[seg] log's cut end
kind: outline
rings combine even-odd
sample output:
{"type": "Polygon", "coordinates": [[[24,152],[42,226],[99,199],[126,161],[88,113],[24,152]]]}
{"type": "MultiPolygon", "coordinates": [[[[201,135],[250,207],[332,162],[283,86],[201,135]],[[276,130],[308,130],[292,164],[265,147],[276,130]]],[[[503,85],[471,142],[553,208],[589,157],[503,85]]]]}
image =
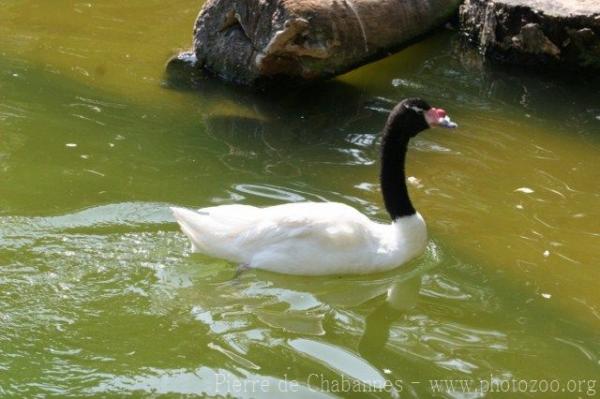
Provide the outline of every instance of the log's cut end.
{"type": "Polygon", "coordinates": [[[389,0],[284,0],[278,1],[256,0],[207,0],[198,17],[194,31],[194,49],[199,66],[226,80],[247,85],[278,78],[303,81],[331,77],[386,55],[441,24],[453,15],[458,8],[460,0],[417,0],[411,1],[389,0]]]}
{"type": "Polygon", "coordinates": [[[600,0],[466,0],[460,7],[460,20],[461,28],[470,40],[479,47],[482,53],[494,59],[507,63],[533,66],[537,69],[541,66],[556,68],[600,70],[600,0]]]}

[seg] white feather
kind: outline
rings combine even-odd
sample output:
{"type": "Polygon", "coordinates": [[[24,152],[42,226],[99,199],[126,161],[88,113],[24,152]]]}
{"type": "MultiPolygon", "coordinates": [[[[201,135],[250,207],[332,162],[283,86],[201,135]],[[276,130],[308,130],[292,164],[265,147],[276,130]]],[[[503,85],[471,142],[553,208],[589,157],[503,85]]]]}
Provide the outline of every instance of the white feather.
{"type": "Polygon", "coordinates": [[[425,222],[419,213],[400,218],[390,224],[376,223],[353,208],[344,204],[329,202],[305,202],[286,204],[263,208],[244,205],[227,205],[200,209],[196,211],[182,208],[171,208],[177,221],[192,243],[192,250],[234,262],[243,263],[249,267],[263,269],[281,273],[301,275],[361,274],[385,271],[396,267],[421,254],[425,249],[427,238],[425,222]]]}

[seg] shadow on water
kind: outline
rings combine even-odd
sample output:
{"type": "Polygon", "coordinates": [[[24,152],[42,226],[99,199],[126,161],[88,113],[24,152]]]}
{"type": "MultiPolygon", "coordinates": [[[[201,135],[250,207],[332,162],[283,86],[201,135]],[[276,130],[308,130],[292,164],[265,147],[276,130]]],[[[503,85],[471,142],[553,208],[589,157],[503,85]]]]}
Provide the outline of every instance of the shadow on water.
{"type": "Polygon", "coordinates": [[[596,74],[528,69],[519,66],[499,64],[485,59],[479,52],[462,42],[458,36],[449,40],[454,67],[443,69],[434,62],[426,63],[425,67],[432,73],[438,75],[443,83],[450,86],[458,82],[462,92],[458,96],[458,101],[476,109],[483,105],[487,111],[504,113],[511,109],[523,112],[516,117],[536,118],[540,122],[557,121],[565,128],[577,129],[576,133],[585,130],[598,120],[600,113],[600,100],[598,96],[600,89],[600,76],[596,74]],[[470,92],[476,95],[469,99],[470,92]]]}
{"type": "Polygon", "coordinates": [[[600,116],[600,76],[526,70],[516,67],[487,62],[475,49],[466,46],[458,35],[442,34],[429,38],[425,46],[428,50],[428,57],[417,53],[415,58],[423,62],[413,66],[406,66],[409,55],[400,54],[366,66],[336,79],[299,86],[275,86],[266,91],[240,87],[225,83],[186,64],[170,64],[165,73],[163,86],[169,89],[190,93],[208,103],[233,102],[246,111],[236,115],[208,114],[204,117],[216,125],[214,130],[235,132],[255,131],[258,127],[277,134],[303,134],[311,137],[317,134],[321,137],[345,130],[349,123],[364,118],[370,120],[366,125],[372,130],[373,119],[368,119],[374,110],[380,117],[376,123],[382,124],[387,112],[401,99],[407,97],[421,97],[437,103],[446,104],[472,114],[476,110],[504,116],[512,110],[516,120],[532,118],[541,123],[560,119],[559,127],[573,130],[578,133],[591,129],[600,116]],[[385,77],[384,87],[377,89],[379,76],[385,77]],[[400,75],[389,84],[389,75],[400,75]]]}
{"type": "MultiPolygon", "coordinates": [[[[209,119],[214,119],[219,123],[227,123],[225,119],[232,119],[231,123],[247,124],[251,133],[251,120],[258,124],[263,123],[266,129],[287,131],[292,134],[296,131],[320,135],[333,129],[342,130],[347,120],[363,113],[367,101],[371,99],[366,91],[338,80],[330,80],[309,85],[299,86],[284,85],[271,87],[268,91],[236,86],[221,81],[198,70],[185,65],[176,64],[168,67],[165,74],[164,88],[191,93],[201,98],[203,102],[216,104],[224,102],[233,102],[240,108],[252,111],[245,115],[205,115],[209,119]]],[[[246,130],[237,129],[242,132],[246,130]]]]}
{"type": "MultiPolygon", "coordinates": [[[[318,179],[327,179],[326,174],[318,172],[320,167],[337,165],[356,166],[372,165],[378,159],[376,142],[388,112],[396,103],[392,100],[374,97],[367,91],[339,80],[332,80],[308,86],[272,88],[268,93],[223,83],[197,70],[169,68],[166,74],[164,86],[169,89],[191,94],[192,100],[205,104],[201,116],[207,136],[224,145],[228,149],[219,155],[222,165],[229,170],[246,174],[254,174],[255,178],[263,180],[265,176],[296,179],[309,174],[318,179]]],[[[331,191],[344,191],[331,182],[331,191]]]]}

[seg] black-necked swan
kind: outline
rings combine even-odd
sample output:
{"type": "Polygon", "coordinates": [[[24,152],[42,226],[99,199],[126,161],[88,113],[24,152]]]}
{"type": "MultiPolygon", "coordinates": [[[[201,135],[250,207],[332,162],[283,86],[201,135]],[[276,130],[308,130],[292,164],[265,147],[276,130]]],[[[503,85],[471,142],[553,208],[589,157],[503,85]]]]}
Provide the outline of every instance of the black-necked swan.
{"type": "Polygon", "coordinates": [[[418,256],[424,251],[427,241],[426,225],[423,218],[413,207],[407,189],[404,165],[409,140],[420,132],[430,127],[438,126],[452,128],[456,127],[443,109],[430,107],[424,100],[414,98],[401,101],[391,112],[384,127],[381,149],[381,164],[380,181],[384,204],[392,223],[384,224],[373,221],[350,206],[334,202],[311,202],[291,203],[262,208],[237,204],[203,208],[196,211],[177,207],[171,208],[177,221],[192,243],[192,251],[238,263],[241,269],[254,268],[296,275],[362,274],[386,271],[394,268],[418,256]]]}

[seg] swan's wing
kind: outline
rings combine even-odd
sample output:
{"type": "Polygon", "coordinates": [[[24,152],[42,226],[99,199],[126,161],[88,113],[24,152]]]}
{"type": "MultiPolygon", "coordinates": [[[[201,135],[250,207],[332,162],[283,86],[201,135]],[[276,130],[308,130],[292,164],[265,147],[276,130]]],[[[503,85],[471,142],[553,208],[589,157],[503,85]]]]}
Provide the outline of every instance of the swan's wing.
{"type": "Polygon", "coordinates": [[[346,248],[354,248],[370,244],[373,239],[370,229],[372,223],[368,218],[349,206],[337,203],[293,203],[264,208],[258,208],[242,205],[229,205],[202,209],[197,212],[181,208],[172,208],[175,216],[185,234],[191,239],[196,251],[238,262],[248,262],[258,253],[278,251],[342,251],[346,248]]]}
{"type": "Polygon", "coordinates": [[[365,264],[376,262],[380,248],[380,240],[385,226],[374,223],[354,209],[341,204],[328,204],[325,206],[317,206],[298,204],[295,210],[312,211],[299,213],[280,212],[276,209],[267,209],[268,217],[247,231],[236,243],[239,249],[245,251],[247,262],[253,267],[291,274],[328,274],[340,272],[360,272],[365,264]]]}
{"type": "Polygon", "coordinates": [[[354,242],[358,239],[364,238],[364,230],[370,226],[372,222],[366,217],[353,208],[341,203],[319,203],[305,202],[280,205],[262,209],[262,216],[257,223],[247,230],[243,241],[258,248],[274,244],[285,240],[298,239],[302,237],[320,241],[328,242],[333,245],[354,242]]]}
{"type": "Polygon", "coordinates": [[[201,252],[213,256],[240,262],[244,261],[236,254],[234,239],[244,233],[260,219],[261,208],[238,204],[204,208],[196,211],[184,208],[172,207],[171,209],[176,220],[179,224],[183,232],[187,235],[191,242],[193,252],[201,252]]]}

